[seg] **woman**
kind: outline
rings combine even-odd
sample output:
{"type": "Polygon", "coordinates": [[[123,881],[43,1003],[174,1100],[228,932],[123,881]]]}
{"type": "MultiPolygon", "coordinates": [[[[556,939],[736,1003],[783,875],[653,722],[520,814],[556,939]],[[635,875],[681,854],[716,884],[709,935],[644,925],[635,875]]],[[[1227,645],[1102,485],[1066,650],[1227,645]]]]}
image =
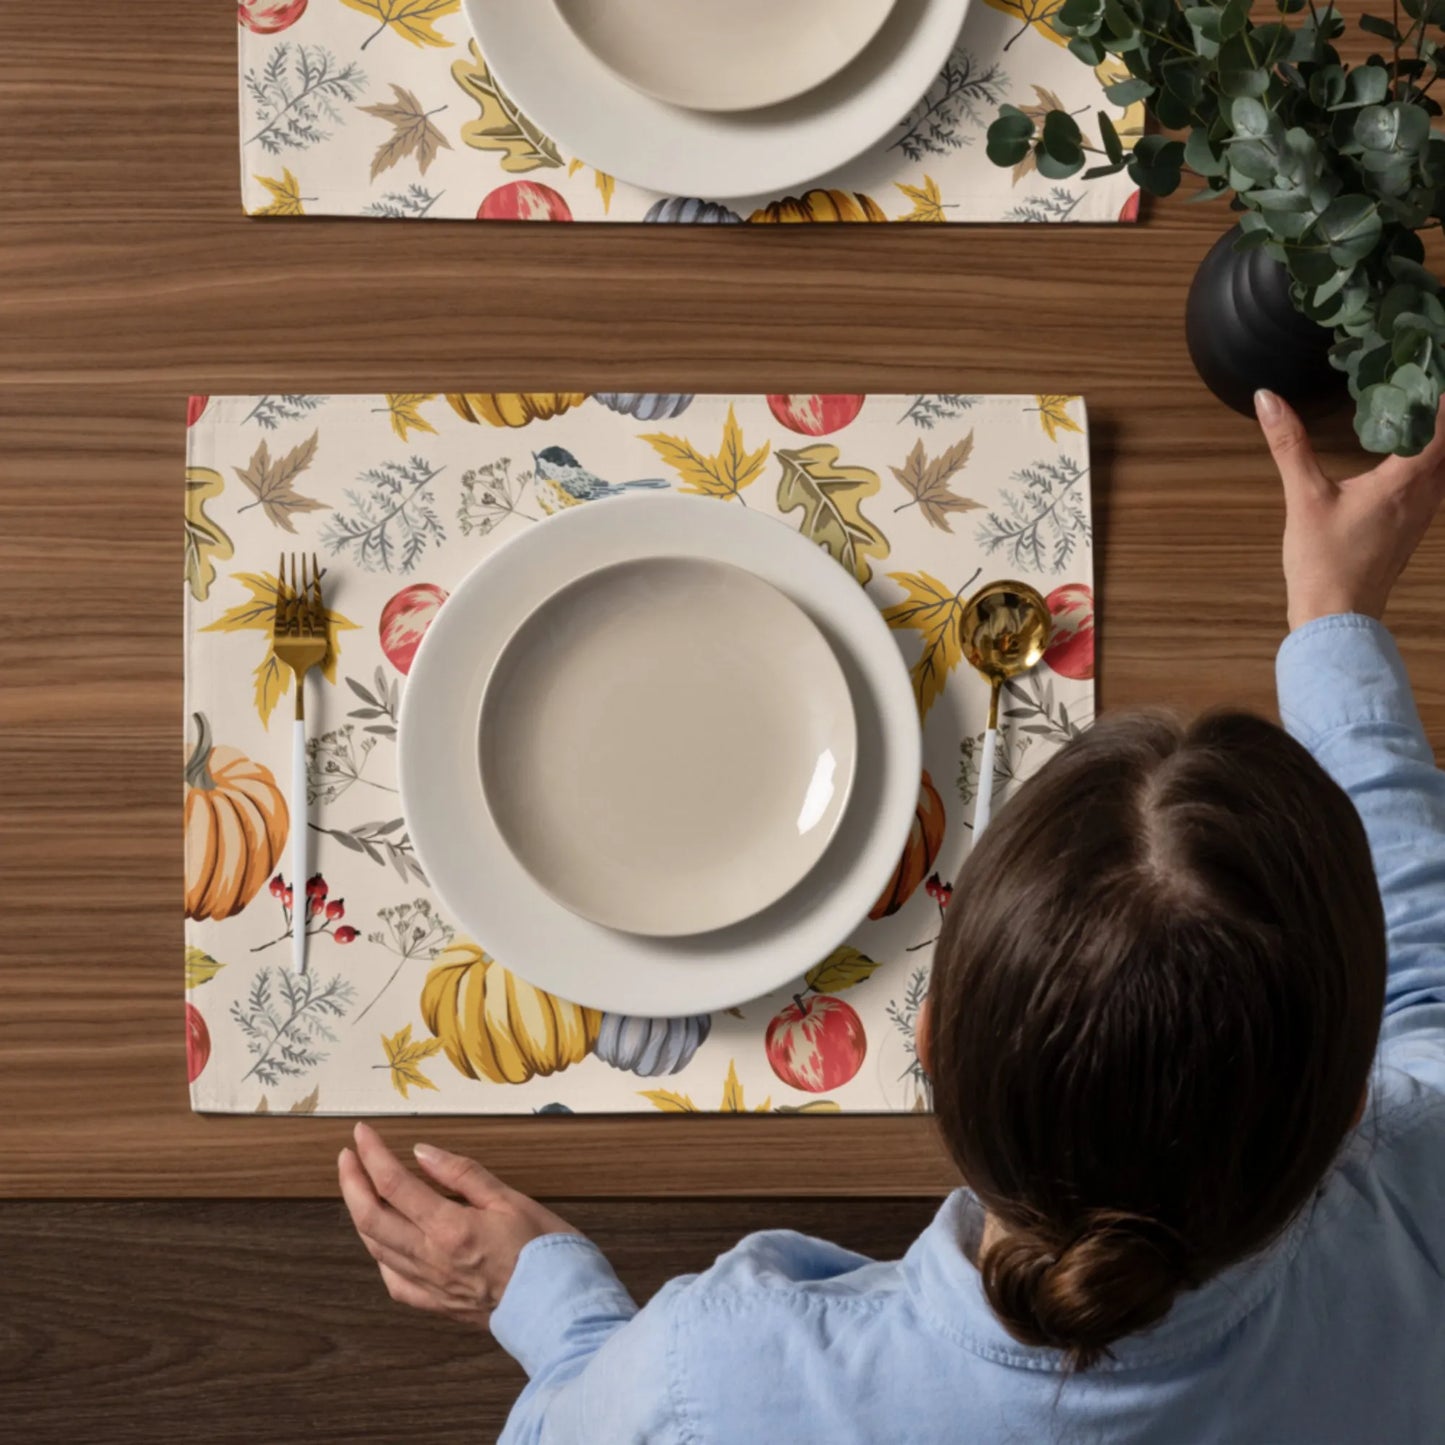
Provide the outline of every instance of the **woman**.
{"type": "Polygon", "coordinates": [[[592,1243],[470,1161],[418,1144],[418,1163],[458,1204],[410,1176],[363,1125],[339,1162],[342,1193],[394,1299],[490,1326],[531,1377],[502,1438],[518,1442],[864,1441],[1419,1442],[1445,1440],[1445,792],[1393,643],[1377,618],[1445,494],[1445,426],[1420,458],[1393,459],[1338,487],[1323,478],[1296,416],[1264,393],[1256,407],[1286,490],[1285,566],[1291,633],[1277,661],[1281,712],[1288,734],[1248,715],[1216,715],[1185,725],[1146,715],[1107,719],[1022,788],[962,868],[918,1038],[942,1132],[967,1182],[900,1263],[880,1263],[786,1231],[750,1236],[703,1275],[672,1281],[640,1312],[592,1243]]]}

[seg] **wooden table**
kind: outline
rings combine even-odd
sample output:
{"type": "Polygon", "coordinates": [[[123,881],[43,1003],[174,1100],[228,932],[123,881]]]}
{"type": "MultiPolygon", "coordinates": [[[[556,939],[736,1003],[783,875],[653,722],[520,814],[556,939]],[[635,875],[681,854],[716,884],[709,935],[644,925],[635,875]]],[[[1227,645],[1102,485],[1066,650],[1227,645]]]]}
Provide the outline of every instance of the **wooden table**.
{"type": "MultiPolygon", "coordinates": [[[[186,393],[553,388],[1084,392],[1093,420],[1103,704],[1272,705],[1271,659],[1282,628],[1278,485],[1252,425],[1217,406],[1195,379],[1184,348],[1181,311],[1193,268],[1227,220],[1223,210],[1166,202],[1135,228],[593,228],[253,221],[241,216],[236,172],[234,19],[226,2],[72,0],[62,28],[15,0],[0,3],[0,911],[0,1199],[0,1409],[26,1442],[177,1439],[203,1418],[207,1441],[463,1441],[494,1435],[522,1376],[485,1341],[391,1309],[334,1201],[333,1162],[344,1120],[199,1118],[188,1112],[180,1008],[181,481],[186,393]]],[[[671,1273],[700,1267],[746,1228],[788,1223],[888,1257],[902,1250],[954,1178],[924,1119],[914,1118],[632,1118],[388,1121],[387,1133],[469,1150],[594,1233],[642,1298],[671,1273]]],[[[1436,621],[1444,547],[1435,538],[1400,591],[1393,619],[1413,668],[1427,726],[1445,735],[1445,636],[1436,621]]],[[[1341,473],[1357,465],[1345,417],[1330,427],[1329,465],[1341,473]]]]}
{"type": "MultiPolygon", "coordinates": [[[[63,33],[25,27],[17,0],[4,0],[7,43],[0,47],[0,418],[0,808],[0,1099],[0,1193],[10,1196],[330,1195],[345,1121],[195,1117],[187,1109],[180,1007],[180,478],[187,392],[535,389],[1084,392],[1092,415],[1104,705],[1272,706],[1272,658],[1282,627],[1279,488],[1252,423],[1219,407],[1195,379],[1184,346],[1181,311],[1193,268],[1228,217],[1218,206],[1150,206],[1140,227],[536,227],[247,220],[237,195],[233,18],[228,6],[150,0],[141,23],[118,24],[104,0],[76,0],[63,33]],[[94,33],[106,46],[81,58],[74,36],[94,33]]],[[[641,1118],[435,1120],[427,1136],[481,1156],[523,1188],[548,1195],[913,1194],[943,1190],[953,1177],[923,1118],[641,1118]]],[[[1436,539],[1401,590],[1393,619],[1413,667],[1428,725],[1445,734],[1445,639],[1435,621],[1443,550],[1436,539]]],[[[1355,465],[1345,419],[1331,428],[1334,468],[1355,465]]]]}

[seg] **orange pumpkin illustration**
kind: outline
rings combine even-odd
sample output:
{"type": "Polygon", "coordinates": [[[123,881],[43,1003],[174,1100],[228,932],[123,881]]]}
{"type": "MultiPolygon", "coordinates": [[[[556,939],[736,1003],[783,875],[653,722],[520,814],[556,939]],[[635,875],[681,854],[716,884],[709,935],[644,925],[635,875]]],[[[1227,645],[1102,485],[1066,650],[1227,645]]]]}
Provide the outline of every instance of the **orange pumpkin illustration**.
{"type": "Polygon", "coordinates": [[[210,728],[204,715],[196,712],[197,741],[185,767],[184,836],[185,915],[190,919],[222,919],[236,914],[255,896],[283,855],[289,832],[289,814],[285,798],[270,770],[229,746],[212,747],[210,728]]]}
{"type": "Polygon", "coordinates": [[[770,204],[753,212],[748,221],[754,223],[851,222],[885,222],[889,219],[878,204],[866,195],[833,189],[812,189],[800,197],[788,197],[770,204]]]}

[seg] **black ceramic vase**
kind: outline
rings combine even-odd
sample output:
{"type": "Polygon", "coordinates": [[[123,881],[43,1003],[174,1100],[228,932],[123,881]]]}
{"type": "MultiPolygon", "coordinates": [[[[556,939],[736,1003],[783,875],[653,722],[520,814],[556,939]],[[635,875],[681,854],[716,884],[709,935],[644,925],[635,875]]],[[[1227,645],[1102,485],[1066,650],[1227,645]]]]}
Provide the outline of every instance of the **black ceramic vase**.
{"type": "Polygon", "coordinates": [[[1346,377],[1327,362],[1333,334],[1297,312],[1290,299],[1290,279],[1286,268],[1258,248],[1243,252],[1234,249],[1240,230],[1235,226],[1217,240],[1198,268],[1188,296],[1186,312],[1186,338],[1191,357],[1202,380],[1219,399],[1240,413],[1251,414],[1254,391],[1264,387],[1284,397],[1296,410],[1308,415],[1340,400],[1346,393],[1346,377]]]}

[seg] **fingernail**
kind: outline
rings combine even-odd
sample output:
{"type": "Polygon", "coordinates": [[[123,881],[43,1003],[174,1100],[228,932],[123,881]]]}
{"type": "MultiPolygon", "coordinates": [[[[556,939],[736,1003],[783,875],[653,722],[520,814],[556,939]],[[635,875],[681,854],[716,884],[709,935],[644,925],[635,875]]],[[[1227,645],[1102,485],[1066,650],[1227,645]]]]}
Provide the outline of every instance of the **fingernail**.
{"type": "Polygon", "coordinates": [[[343,1147],[339,1152],[338,1157],[338,1165],[344,1162],[351,1151],[347,1148],[343,1147]]]}
{"type": "Polygon", "coordinates": [[[1281,415],[1281,399],[1272,391],[1265,389],[1258,389],[1254,395],[1255,408],[1259,421],[1266,425],[1274,423],[1281,415]]]}
{"type": "Polygon", "coordinates": [[[416,1143],[413,1151],[416,1158],[424,1163],[434,1164],[439,1162],[441,1158],[441,1151],[426,1143],[416,1143]]]}

